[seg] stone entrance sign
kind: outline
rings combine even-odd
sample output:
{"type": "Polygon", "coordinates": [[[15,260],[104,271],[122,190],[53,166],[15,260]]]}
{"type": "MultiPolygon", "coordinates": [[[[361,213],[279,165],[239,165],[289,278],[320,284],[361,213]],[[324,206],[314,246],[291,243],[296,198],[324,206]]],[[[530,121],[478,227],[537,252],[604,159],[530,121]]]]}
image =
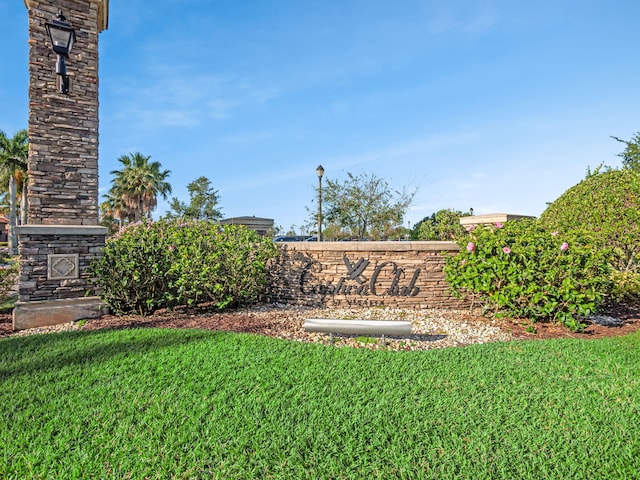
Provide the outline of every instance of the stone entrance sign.
{"type": "Polygon", "coordinates": [[[443,271],[447,256],[458,252],[458,245],[452,242],[294,242],[280,244],[280,254],[269,267],[269,283],[267,295],[270,301],[283,303],[316,306],[320,305],[345,307],[458,308],[466,306],[465,302],[451,296],[443,271]]]}

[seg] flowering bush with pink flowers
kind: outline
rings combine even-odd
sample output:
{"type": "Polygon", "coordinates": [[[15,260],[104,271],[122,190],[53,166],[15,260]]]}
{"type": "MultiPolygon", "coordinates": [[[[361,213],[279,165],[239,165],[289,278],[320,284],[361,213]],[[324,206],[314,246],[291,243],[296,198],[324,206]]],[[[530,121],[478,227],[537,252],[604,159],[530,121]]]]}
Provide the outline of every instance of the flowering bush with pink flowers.
{"type": "Polygon", "coordinates": [[[210,303],[219,308],[254,302],[262,291],[266,283],[266,264],[278,251],[270,238],[264,238],[243,226],[223,226],[207,221],[196,221],[185,223],[170,221],[142,222],[130,225],[108,240],[102,256],[93,263],[92,272],[102,292],[102,297],[115,313],[132,313],[147,314],[159,309],[210,303]]]}
{"type": "Polygon", "coordinates": [[[446,277],[453,293],[458,296],[467,296],[497,316],[506,316],[529,319],[533,321],[558,321],[573,329],[579,329],[583,317],[595,311],[603,302],[611,287],[609,277],[610,251],[595,247],[590,236],[582,231],[561,235],[545,230],[537,220],[526,219],[497,226],[475,228],[468,237],[459,242],[460,254],[448,258],[445,268],[446,277]]]}

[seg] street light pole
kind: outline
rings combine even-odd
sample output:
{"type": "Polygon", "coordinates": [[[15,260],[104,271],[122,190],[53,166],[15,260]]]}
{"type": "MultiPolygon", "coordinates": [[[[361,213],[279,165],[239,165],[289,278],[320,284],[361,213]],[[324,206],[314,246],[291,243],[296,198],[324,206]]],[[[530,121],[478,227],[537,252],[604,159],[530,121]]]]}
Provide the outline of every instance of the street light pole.
{"type": "Polygon", "coordinates": [[[320,242],[322,241],[322,178],[324,174],[324,169],[321,164],[316,168],[316,172],[318,177],[318,211],[317,215],[318,225],[317,241],[320,242]]]}

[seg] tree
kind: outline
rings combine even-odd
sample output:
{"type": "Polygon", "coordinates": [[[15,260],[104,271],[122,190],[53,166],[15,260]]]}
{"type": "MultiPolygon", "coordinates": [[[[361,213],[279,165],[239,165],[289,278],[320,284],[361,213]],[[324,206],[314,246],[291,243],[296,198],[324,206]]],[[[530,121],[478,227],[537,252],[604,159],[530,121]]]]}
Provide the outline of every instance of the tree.
{"type": "Polygon", "coordinates": [[[322,215],[328,225],[337,225],[359,239],[369,236],[375,239],[385,239],[397,236],[398,232],[402,228],[403,218],[415,195],[415,191],[410,192],[405,188],[401,191],[393,191],[384,179],[378,177],[374,174],[369,174],[364,172],[358,175],[347,173],[347,179],[343,182],[327,179],[326,186],[323,190],[323,210],[322,215]]]}
{"type": "MultiPolygon", "coordinates": [[[[17,239],[14,234],[14,229],[17,223],[17,193],[19,182],[23,194],[23,198],[26,198],[26,190],[24,187],[26,180],[26,175],[28,155],[28,135],[27,130],[20,130],[11,138],[7,137],[5,133],[0,130],[0,168],[3,180],[8,183],[10,213],[9,214],[9,250],[15,255],[17,247],[17,239]]],[[[23,200],[23,220],[25,215],[26,205],[25,207],[26,200],[23,200]]]]}
{"type": "Polygon", "coordinates": [[[121,219],[124,218],[120,215],[116,216],[116,212],[113,208],[111,202],[107,200],[103,202],[99,205],[99,215],[100,219],[99,224],[107,228],[108,230],[108,235],[112,235],[116,233],[121,227],[121,219]]]}
{"type": "Polygon", "coordinates": [[[122,227],[124,223],[133,221],[135,217],[133,210],[127,207],[119,190],[114,184],[109,192],[104,196],[106,200],[100,204],[100,211],[101,225],[109,227],[109,224],[114,223],[118,223],[118,229],[122,227]]]}
{"type": "Polygon", "coordinates": [[[470,212],[464,213],[460,211],[449,209],[442,209],[428,217],[426,217],[415,225],[411,233],[411,238],[415,240],[432,240],[453,241],[468,233],[460,223],[460,217],[472,215],[470,212]]]}
{"type": "Polygon", "coordinates": [[[296,225],[294,224],[292,224],[290,228],[286,233],[285,235],[288,236],[296,236],[297,234],[296,229],[296,225]]]}
{"type": "MultiPolygon", "coordinates": [[[[28,215],[27,217],[28,209],[27,184],[28,180],[27,169],[20,169],[15,172],[15,176],[17,181],[17,192],[16,192],[20,199],[20,223],[24,225],[28,223],[28,215]]],[[[28,156],[28,145],[27,147],[27,158],[28,156]]]]}
{"type": "Polygon", "coordinates": [[[614,136],[610,136],[615,140],[626,145],[626,149],[622,152],[617,155],[622,158],[623,167],[633,169],[631,170],[640,171],[640,132],[637,132],[631,140],[627,141],[614,136]]]}
{"type": "Polygon", "coordinates": [[[109,173],[115,176],[112,182],[112,186],[106,197],[114,212],[116,218],[125,219],[129,221],[140,221],[143,217],[150,218],[152,211],[157,207],[157,196],[161,195],[165,200],[172,190],[171,186],[166,180],[171,170],[161,170],[161,165],[158,161],[150,162],[150,156],[145,156],[137,152],[122,156],[117,159],[125,167],[120,170],[114,170],[109,173]]]}
{"type": "Polygon", "coordinates": [[[214,190],[209,179],[202,176],[187,185],[190,198],[189,204],[182,202],[177,198],[172,198],[170,205],[171,211],[167,213],[166,218],[175,218],[199,220],[219,220],[222,215],[221,210],[217,208],[220,199],[218,191],[214,190]]]}
{"type": "Polygon", "coordinates": [[[323,239],[328,240],[338,240],[342,238],[347,238],[351,235],[347,232],[343,232],[342,228],[338,225],[334,224],[329,224],[323,228],[323,239]]]}
{"type": "Polygon", "coordinates": [[[272,236],[273,237],[278,236],[282,234],[283,228],[281,225],[274,225],[274,226],[271,230],[268,235],[272,236]]]}

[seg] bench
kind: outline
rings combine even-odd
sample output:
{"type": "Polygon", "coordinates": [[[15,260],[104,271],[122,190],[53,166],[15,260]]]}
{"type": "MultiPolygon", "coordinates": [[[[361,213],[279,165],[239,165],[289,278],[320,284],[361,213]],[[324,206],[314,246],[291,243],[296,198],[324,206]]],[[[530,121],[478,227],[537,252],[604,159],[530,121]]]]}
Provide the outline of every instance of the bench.
{"type": "Polygon", "coordinates": [[[403,336],[407,336],[411,334],[411,321],[392,321],[352,319],[348,320],[328,319],[306,319],[303,324],[304,330],[308,332],[329,333],[373,335],[403,336]]]}

